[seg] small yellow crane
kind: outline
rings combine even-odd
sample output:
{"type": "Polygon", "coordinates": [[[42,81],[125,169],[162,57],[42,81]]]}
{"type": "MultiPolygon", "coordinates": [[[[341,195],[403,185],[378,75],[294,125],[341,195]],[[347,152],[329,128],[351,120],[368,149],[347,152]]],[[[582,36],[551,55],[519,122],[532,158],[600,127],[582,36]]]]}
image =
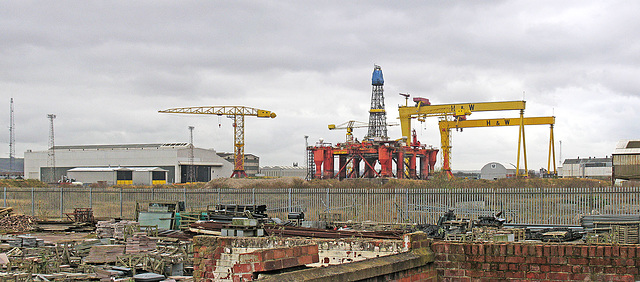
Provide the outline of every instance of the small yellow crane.
{"type": "Polygon", "coordinates": [[[234,119],[234,170],[231,177],[247,177],[246,173],[244,169],[244,120],[245,116],[255,116],[259,118],[275,118],[276,114],[271,111],[242,106],[204,106],[200,107],[191,107],[173,108],[159,111],[159,113],[201,114],[210,115],[216,115],[220,116],[225,115],[234,119]]]}
{"type": "MultiPolygon", "coordinates": [[[[355,121],[356,120],[351,120],[337,125],[333,124],[329,124],[328,127],[329,130],[346,129],[347,133],[346,134],[346,142],[349,143],[353,143],[354,141],[353,135],[352,133],[354,128],[368,128],[369,124],[365,122],[355,121]]],[[[390,123],[386,125],[389,126],[396,126],[400,124],[394,123],[390,123]]]]}

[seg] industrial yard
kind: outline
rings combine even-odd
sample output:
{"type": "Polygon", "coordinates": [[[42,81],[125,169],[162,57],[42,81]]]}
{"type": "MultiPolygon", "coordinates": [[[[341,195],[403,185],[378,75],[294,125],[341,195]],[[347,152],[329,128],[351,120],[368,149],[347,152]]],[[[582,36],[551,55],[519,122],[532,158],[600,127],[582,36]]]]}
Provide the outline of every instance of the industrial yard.
{"type": "MultiPolygon", "coordinates": [[[[25,154],[25,175],[28,180],[5,180],[0,226],[3,231],[0,279],[19,281],[322,281],[333,279],[355,281],[371,279],[421,281],[472,279],[494,274],[497,279],[516,278],[575,280],[635,279],[637,272],[627,262],[584,270],[594,256],[603,261],[615,261],[622,253],[599,251],[603,246],[618,245],[633,249],[640,244],[640,190],[634,185],[611,186],[614,177],[625,178],[634,168],[618,165],[617,174],[607,177],[559,178],[556,163],[554,133],[555,117],[525,117],[526,101],[511,101],[435,104],[424,98],[402,94],[406,104],[398,106],[402,138],[388,137],[385,107],[382,68],[375,65],[372,76],[372,90],[368,124],[354,121],[329,125],[328,130],[346,130],[345,142],[320,141],[305,146],[305,165],[298,177],[260,177],[252,161],[258,162],[258,156],[244,153],[245,117],[277,118],[273,111],[242,106],[221,106],[170,108],[159,113],[228,116],[234,120],[234,154],[194,147],[192,126],[189,143],[54,146],[54,115],[49,115],[51,145],[47,151],[30,151],[25,154]],[[479,177],[455,176],[450,163],[452,151],[451,134],[454,129],[517,126],[519,134],[515,170],[496,163],[486,164],[479,177]],[[546,125],[550,127],[547,168],[536,172],[528,168],[525,126],[546,125]],[[438,119],[441,146],[423,145],[410,122],[438,119]],[[516,111],[520,118],[470,119],[472,112],[497,112],[516,111]],[[452,262],[448,254],[456,254],[478,263],[466,265],[452,262]],[[360,140],[352,135],[355,128],[368,128],[368,133],[360,140]],[[546,253],[549,245],[572,253],[546,253]],[[568,261],[571,269],[558,266],[568,261]],[[115,162],[129,165],[104,166],[115,162]],[[516,252],[528,255],[524,260],[516,252]]],[[[607,168],[608,157],[587,162],[574,161],[585,175],[586,167],[607,168]]]]}

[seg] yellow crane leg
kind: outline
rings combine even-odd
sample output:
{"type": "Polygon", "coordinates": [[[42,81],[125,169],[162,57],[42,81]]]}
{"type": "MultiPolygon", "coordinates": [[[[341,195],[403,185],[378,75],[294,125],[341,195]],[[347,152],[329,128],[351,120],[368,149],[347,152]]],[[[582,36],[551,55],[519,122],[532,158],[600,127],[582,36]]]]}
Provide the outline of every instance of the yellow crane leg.
{"type": "Polygon", "coordinates": [[[523,151],[525,168],[524,177],[528,176],[528,169],[527,165],[526,148],[525,136],[524,125],[524,110],[521,110],[520,113],[519,137],[518,142],[517,163],[516,168],[516,177],[520,177],[520,158],[521,146],[523,151]]]}
{"type": "Polygon", "coordinates": [[[441,141],[442,158],[443,162],[442,169],[447,175],[449,178],[453,177],[450,164],[451,143],[451,128],[447,127],[440,127],[441,141]]]}
{"type": "Polygon", "coordinates": [[[548,165],[547,169],[548,173],[551,173],[551,168],[550,164],[553,163],[553,175],[557,175],[557,171],[555,155],[555,146],[554,133],[553,129],[554,125],[552,123],[550,126],[549,152],[548,161],[548,165]]]}

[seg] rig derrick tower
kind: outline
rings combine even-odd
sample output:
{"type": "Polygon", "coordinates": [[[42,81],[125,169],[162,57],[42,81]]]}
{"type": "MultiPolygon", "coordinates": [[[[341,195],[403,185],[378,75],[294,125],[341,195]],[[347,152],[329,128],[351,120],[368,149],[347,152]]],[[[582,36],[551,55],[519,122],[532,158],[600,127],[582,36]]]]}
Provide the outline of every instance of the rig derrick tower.
{"type": "Polygon", "coordinates": [[[384,140],[388,140],[387,129],[386,114],[384,100],[384,82],[382,70],[380,66],[374,64],[374,70],[372,76],[372,90],[371,105],[369,119],[369,126],[367,135],[364,139],[384,140]]]}

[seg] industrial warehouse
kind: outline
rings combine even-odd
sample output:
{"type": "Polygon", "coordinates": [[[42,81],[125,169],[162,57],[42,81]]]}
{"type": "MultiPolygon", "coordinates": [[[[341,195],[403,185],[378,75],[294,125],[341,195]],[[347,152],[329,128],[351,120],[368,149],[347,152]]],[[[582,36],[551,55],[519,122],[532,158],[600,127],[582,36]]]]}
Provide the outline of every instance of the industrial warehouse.
{"type": "Polygon", "coordinates": [[[230,176],[233,170],[232,165],[211,149],[191,148],[188,143],[165,143],[159,144],[103,145],[57,146],[50,149],[55,152],[55,172],[49,157],[50,151],[31,151],[25,152],[25,158],[24,173],[26,178],[37,179],[47,182],[55,182],[63,177],[74,178],[80,182],[95,183],[102,180],[108,185],[124,184],[151,185],[154,180],[165,181],[164,183],[206,182],[212,179],[230,176]],[[142,168],[158,177],[149,181],[145,180],[131,182],[135,173],[126,173],[133,171],[140,171],[142,168]],[[106,171],[120,172],[115,177],[104,175],[106,171]],[[193,168],[194,176],[193,180],[189,179],[189,168],[193,168]],[[103,178],[90,174],[103,174],[103,178]],[[148,167],[155,167],[155,170],[149,170],[148,167]]]}

